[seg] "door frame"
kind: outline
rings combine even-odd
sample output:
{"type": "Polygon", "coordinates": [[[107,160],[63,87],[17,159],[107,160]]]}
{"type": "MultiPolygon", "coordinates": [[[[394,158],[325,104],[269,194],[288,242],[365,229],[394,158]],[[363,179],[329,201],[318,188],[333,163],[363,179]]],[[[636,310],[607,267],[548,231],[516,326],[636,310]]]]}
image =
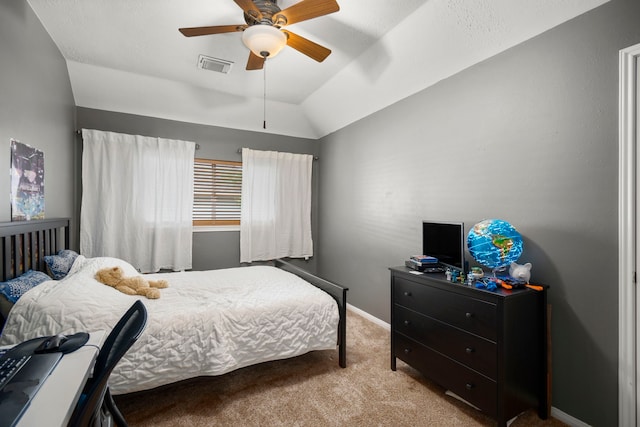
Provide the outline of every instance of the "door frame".
{"type": "Polygon", "coordinates": [[[618,242],[619,256],[618,271],[619,305],[619,358],[618,381],[619,413],[618,426],[636,426],[638,419],[639,397],[638,355],[639,331],[636,312],[638,305],[635,279],[638,250],[636,235],[636,226],[638,222],[637,195],[638,184],[636,172],[640,165],[637,148],[638,136],[638,64],[640,56],[640,44],[619,51],[619,203],[618,242]]]}

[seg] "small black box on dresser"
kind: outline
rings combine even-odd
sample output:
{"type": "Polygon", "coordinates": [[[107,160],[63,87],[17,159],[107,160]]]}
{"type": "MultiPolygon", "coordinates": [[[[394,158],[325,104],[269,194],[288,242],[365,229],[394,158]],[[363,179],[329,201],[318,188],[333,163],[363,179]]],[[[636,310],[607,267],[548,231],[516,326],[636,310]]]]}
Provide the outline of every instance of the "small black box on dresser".
{"type": "Polygon", "coordinates": [[[506,426],[508,420],[530,408],[537,408],[540,419],[548,418],[547,353],[547,287],[543,285],[543,290],[521,289],[490,291],[447,281],[444,274],[419,274],[402,266],[391,268],[391,369],[396,371],[396,359],[400,359],[431,379],[497,420],[499,426],[506,426]]]}

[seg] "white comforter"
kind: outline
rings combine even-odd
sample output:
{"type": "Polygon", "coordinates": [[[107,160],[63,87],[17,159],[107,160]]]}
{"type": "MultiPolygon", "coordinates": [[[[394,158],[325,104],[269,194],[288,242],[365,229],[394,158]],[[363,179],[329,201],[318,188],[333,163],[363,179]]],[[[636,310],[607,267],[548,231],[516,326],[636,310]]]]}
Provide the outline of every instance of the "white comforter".
{"type": "Polygon", "coordinates": [[[85,331],[110,330],[136,299],[142,299],[148,311],[147,327],[140,338],[113,370],[109,383],[112,393],[119,394],[143,390],[201,375],[218,375],[246,366],[266,361],[292,357],[314,350],[336,349],[339,316],[336,302],[329,295],[298,277],[275,267],[257,266],[205,271],[144,275],[150,279],[164,278],[169,282],[169,287],[161,290],[161,297],[156,300],[126,295],[94,280],[95,272],[101,268],[118,265],[124,268],[126,277],[139,274],[127,262],[113,258],[87,258],[79,256],[66,278],[60,281],[48,281],[32,289],[21,297],[11,311],[0,339],[0,345],[17,343],[38,336],[85,331]]]}

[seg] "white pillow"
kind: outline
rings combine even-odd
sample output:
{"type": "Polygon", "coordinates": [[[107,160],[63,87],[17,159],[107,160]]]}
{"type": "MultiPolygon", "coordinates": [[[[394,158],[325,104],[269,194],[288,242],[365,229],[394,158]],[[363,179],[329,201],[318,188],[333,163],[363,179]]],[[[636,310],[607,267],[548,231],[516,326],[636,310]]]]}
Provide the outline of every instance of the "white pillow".
{"type": "Polygon", "coordinates": [[[81,275],[93,278],[98,270],[105,268],[109,268],[118,266],[122,268],[125,277],[137,276],[141,275],[132,265],[122,259],[110,257],[101,257],[87,258],[82,255],[79,255],[74,262],[69,272],[65,278],[75,275],[81,275]]]}

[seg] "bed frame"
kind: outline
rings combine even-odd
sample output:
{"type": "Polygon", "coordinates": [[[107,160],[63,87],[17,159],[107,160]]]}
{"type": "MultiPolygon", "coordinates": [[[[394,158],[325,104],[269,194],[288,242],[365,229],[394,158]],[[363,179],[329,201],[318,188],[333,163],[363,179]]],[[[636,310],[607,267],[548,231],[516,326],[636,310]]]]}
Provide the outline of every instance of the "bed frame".
{"type": "Polygon", "coordinates": [[[0,222],[0,244],[2,248],[2,258],[0,264],[0,275],[3,281],[15,278],[29,270],[34,270],[46,272],[45,256],[55,254],[60,250],[69,248],[69,229],[70,221],[67,217],[60,219],[49,219],[13,222],[0,222]]]}
{"type": "MultiPolygon", "coordinates": [[[[0,243],[2,250],[2,258],[0,264],[0,276],[4,282],[20,275],[29,270],[34,270],[46,272],[46,265],[44,261],[44,256],[55,254],[59,251],[70,247],[70,220],[66,218],[14,222],[0,222],[0,243]]],[[[340,317],[338,329],[339,366],[346,368],[346,294],[348,289],[313,275],[283,260],[274,260],[274,266],[294,274],[300,277],[331,295],[338,304],[340,317]]],[[[0,317],[0,330],[5,321],[0,317]]]]}
{"type": "Polygon", "coordinates": [[[281,259],[274,260],[275,266],[298,276],[326,292],[334,298],[338,304],[340,319],[338,329],[338,338],[339,364],[342,368],[346,368],[346,308],[347,302],[346,300],[348,288],[343,287],[311,274],[281,259]]]}

